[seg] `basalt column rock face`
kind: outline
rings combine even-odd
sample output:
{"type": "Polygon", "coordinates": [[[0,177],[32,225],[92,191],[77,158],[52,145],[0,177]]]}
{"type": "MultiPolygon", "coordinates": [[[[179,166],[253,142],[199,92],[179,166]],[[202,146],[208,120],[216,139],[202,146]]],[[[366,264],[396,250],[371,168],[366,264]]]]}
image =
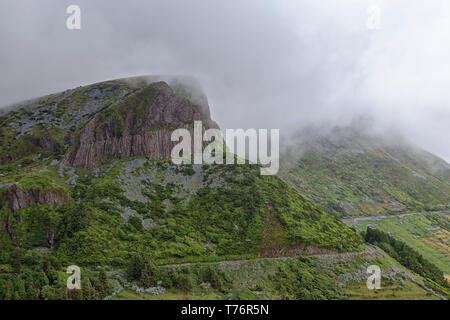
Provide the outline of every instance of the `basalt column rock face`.
{"type": "Polygon", "coordinates": [[[112,159],[118,159],[139,156],[143,156],[151,160],[158,160],[170,158],[172,147],[179,142],[171,142],[171,135],[174,129],[181,128],[188,129],[192,135],[194,121],[201,120],[205,128],[211,127],[212,122],[208,115],[203,112],[189,100],[177,94],[167,83],[161,81],[152,83],[142,88],[118,103],[98,113],[77,132],[72,136],[72,148],[63,160],[63,164],[86,169],[92,169],[112,159]]]}
{"type": "Polygon", "coordinates": [[[14,186],[9,188],[7,194],[8,206],[11,210],[16,211],[27,207],[32,204],[39,205],[47,203],[50,208],[58,207],[68,202],[67,197],[55,191],[29,190],[22,190],[14,186]]]}

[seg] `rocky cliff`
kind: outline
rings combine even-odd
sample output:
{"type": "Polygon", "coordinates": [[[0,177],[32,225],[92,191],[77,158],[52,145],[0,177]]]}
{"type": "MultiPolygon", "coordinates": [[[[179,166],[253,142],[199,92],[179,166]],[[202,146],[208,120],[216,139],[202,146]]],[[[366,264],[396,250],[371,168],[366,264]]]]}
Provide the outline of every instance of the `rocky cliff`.
{"type": "Polygon", "coordinates": [[[63,205],[67,202],[68,198],[56,191],[52,190],[32,190],[34,189],[26,190],[22,190],[13,185],[12,187],[8,188],[7,196],[8,200],[8,207],[14,211],[22,209],[27,207],[32,204],[40,205],[46,203],[51,208],[63,205]]]}
{"type": "Polygon", "coordinates": [[[155,257],[161,259],[204,255],[208,256],[250,253],[261,254],[261,233],[265,234],[264,245],[275,241],[277,249],[289,248],[290,252],[310,246],[338,251],[357,249],[362,239],[348,227],[314,207],[275,176],[267,177],[259,175],[260,169],[257,165],[230,166],[226,165],[176,165],[168,161],[158,161],[169,159],[174,144],[171,140],[172,131],[181,127],[193,132],[194,121],[202,120],[204,129],[218,126],[211,120],[207,99],[196,84],[189,79],[152,77],[146,78],[139,77],[105,82],[78,88],[19,104],[0,115],[1,128],[0,133],[0,218],[9,234],[9,239],[32,246],[52,246],[58,240],[65,254],[81,257],[90,264],[101,255],[107,255],[109,260],[122,259],[124,251],[106,254],[103,244],[119,241],[126,247],[131,243],[127,235],[134,232],[145,244],[145,250],[160,251],[155,257]],[[153,247],[148,246],[147,239],[152,239],[153,247]],[[53,140],[53,144],[35,143],[53,140]],[[85,240],[73,238],[74,233],[85,240]],[[106,237],[101,240],[90,236],[106,237]]]}
{"type": "Polygon", "coordinates": [[[158,160],[170,158],[171,149],[177,142],[171,142],[171,134],[174,129],[183,128],[193,131],[193,120],[204,120],[207,127],[210,120],[201,113],[198,107],[189,100],[176,94],[172,88],[165,82],[154,82],[140,89],[129,96],[118,104],[103,112],[96,114],[79,132],[74,134],[72,140],[73,147],[63,160],[63,164],[90,169],[111,159],[118,159],[139,156],[143,156],[151,160],[158,160]]]}
{"type": "MultiPolygon", "coordinates": [[[[49,159],[60,160],[62,166],[69,166],[86,169],[92,169],[118,159],[140,156],[153,160],[169,159],[172,147],[178,142],[171,142],[171,134],[174,129],[183,128],[193,131],[193,121],[202,120],[205,128],[218,126],[211,120],[208,102],[195,80],[181,77],[155,77],[138,77],[107,81],[73,89],[20,103],[0,110],[0,183],[6,190],[8,208],[15,211],[22,209],[32,204],[40,205],[46,203],[51,207],[62,205],[66,202],[65,198],[47,188],[30,189],[24,190],[16,187],[15,171],[21,172],[23,169],[36,167],[37,162],[49,159]]],[[[56,183],[54,178],[52,184],[56,183]]]]}

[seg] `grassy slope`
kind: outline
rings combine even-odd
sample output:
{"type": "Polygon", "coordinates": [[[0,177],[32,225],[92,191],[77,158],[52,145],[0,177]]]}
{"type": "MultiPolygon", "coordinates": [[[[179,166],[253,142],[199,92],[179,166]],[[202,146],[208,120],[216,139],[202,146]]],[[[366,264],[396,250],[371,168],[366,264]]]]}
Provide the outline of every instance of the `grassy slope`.
{"type": "Polygon", "coordinates": [[[325,211],[338,217],[363,216],[394,213],[400,211],[405,212],[417,210],[442,210],[450,205],[450,166],[442,160],[416,148],[390,144],[382,140],[363,135],[348,129],[337,129],[331,138],[313,138],[306,143],[302,143],[286,152],[281,167],[280,174],[283,178],[325,211]]]}
{"type": "MultiPolygon", "coordinates": [[[[214,261],[263,256],[300,254],[320,248],[336,251],[353,251],[361,248],[361,238],[348,227],[321,211],[278,178],[260,176],[257,166],[235,166],[175,167],[166,162],[151,162],[141,159],[125,159],[95,171],[74,170],[70,168],[63,168],[61,173],[57,165],[51,165],[52,160],[61,158],[67,140],[60,130],[52,131],[59,118],[63,119],[62,127],[84,124],[72,111],[83,110],[88,103],[98,98],[89,95],[97,89],[109,92],[110,84],[100,84],[47,97],[38,107],[23,106],[16,111],[2,116],[1,122],[10,124],[6,130],[2,127],[0,151],[2,161],[0,165],[0,184],[18,182],[20,188],[60,190],[69,196],[68,205],[50,210],[46,205],[32,207],[13,213],[6,208],[6,202],[1,201],[0,220],[8,223],[9,230],[0,232],[0,287],[7,289],[8,297],[21,298],[28,292],[34,292],[30,297],[61,297],[65,284],[62,280],[66,265],[75,264],[82,266],[87,274],[97,266],[126,266],[131,254],[148,255],[158,264],[204,261],[214,261]],[[46,152],[34,147],[33,141],[50,135],[58,147],[55,152],[46,152]],[[31,131],[27,133],[32,140],[17,137],[17,128],[25,128],[24,120],[35,117],[31,131]],[[56,248],[48,249],[47,238],[49,233],[55,233],[56,248]],[[35,277],[42,280],[38,283],[31,283],[35,277]],[[74,187],[68,182],[76,180],[74,187]]],[[[277,265],[286,284],[297,283],[297,287],[307,288],[312,285],[311,290],[301,291],[290,285],[273,288],[273,294],[301,298],[313,293],[320,297],[331,298],[336,292],[326,289],[332,278],[315,267],[309,259],[297,262],[277,265]],[[300,283],[296,276],[303,268],[309,270],[300,283]],[[322,282],[315,292],[315,276],[322,282]]],[[[105,99],[101,99],[100,109],[113,103],[125,88],[120,86],[105,99]]],[[[92,277],[97,297],[107,291],[96,273],[92,277]]],[[[239,298],[254,297],[253,293],[241,292],[239,298]]]]}
{"type": "MultiPolygon", "coordinates": [[[[3,201],[0,213],[0,221],[8,221],[8,232],[3,231],[0,237],[0,244],[3,250],[0,256],[0,286],[20,286],[23,281],[27,287],[28,276],[43,269],[36,266],[50,258],[55,260],[54,272],[64,272],[64,266],[74,264],[80,266],[89,272],[99,266],[127,267],[131,255],[149,256],[158,264],[255,258],[261,256],[305,254],[311,250],[322,248],[335,251],[353,251],[361,248],[362,240],[352,229],[336,219],[320,211],[277,177],[259,176],[259,167],[253,165],[231,166],[178,167],[163,161],[149,161],[145,159],[125,159],[96,171],[76,170],[68,168],[61,169],[49,159],[33,167],[24,167],[3,177],[4,181],[19,180],[19,187],[28,177],[33,177],[33,183],[27,184],[29,188],[53,188],[64,190],[69,196],[69,204],[51,210],[45,204],[38,207],[33,206],[11,213],[3,201]],[[48,232],[55,234],[55,249],[49,249],[48,232]],[[75,187],[67,183],[75,177],[75,187]],[[29,255],[34,256],[33,260],[23,260],[29,255]]],[[[45,297],[61,297],[65,284],[61,281],[45,280],[48,284],[45,297]]],[[[102,286],[97,284],[96,290],[102,292],[102,286]]],[[[44,279],[51,277],[51,272],[44,279]]]]}
{"type": "Polygon", "coordinates": [[[159,263],[190,261],[240,256],[256,256],[263,253],[263,235],[266,225],[267,205],[271,206],[271,214],[281,226],[277,245],[288,248],[302,248],[307,245],[337,250],[356,250],[362,242],[352,230],[337,220],[320,211],[275,177],[263,177],[259,175],[259,168],[252,166],[226,166],[196,167],[187,166],[182,169],[167,162],[150,162],[144,159],[131,159],[118,162],[96,178],[88,179],[77,187],[89,197],[81,201],[92,208],[93,215],[87,228],[78,232],[70,239],[61,240],[60,254],[82,263],[93,264],[103,261],[108,264],[121,264],[132,251],[150,255],[159,263]]]}
{"type": "Polygon", "coordinates": [[[27,165],[32,162],[32,158],[38,154],[42,154],[42,158],[60,155],[66,151],[70,143],[70,135],[80,126],[95,113],[117,102],[143,85],[143,84],[132,85],[123,81],[109,81],[73,89],[24,102],[0,110],[0,164],[9,163],[16,161],[20,164],[27,165]],[[48,148],[49,144],[53,147],[48,148]]]}
{"type": "Polygon", "coordinates": [[[416,250],[428,260],[437,266],[446,274],[450,274],[450,255],[449,251],[450,243],[450,224],[448,220],[434,213],[428,213],[421,215],[408,216],[403,218],[397,217],[390,218],[377,221],[358,221],[355,227],[359,230],[364,230],[368,225],[376,225],[376,227],[385,232],[390,232],[391,235],[403,241],[416,250]],[[426,228],[434,228],[440,226],[440,230],[430,231],[426,228]]]}
{"type": "MultiPolygon", "coordinates": [[[[375,252],[350,255],[329,255],[312,257],[257,259],[253,260],[215,263],[197,263],[186,266],[176,266],[160,267],[163,272],[170,270],[180,274],[188,274],[192,282],[189,290],[168,283],[163,279],[161,285],[168,289],[164,293],[156,296],[145,293],[137,293],[129,289],[123,290],[112,299],[120,300],[135,299],[139,300],[170,299],[305,299],[393,299],[397,300],[410,299],[438,299],[408,279],[403,286],[398,280],[391,280],[386,277],[393,267],[410,273],[378,248],[375,252]],[[369,264],[375,264],[380,266],[382,270],[381,290],[367,290],[365,279],[343,280],[342,276],[357,274],[364,271],[369,264]],[[209,274],[212,269],[220,281],[213,282],[204,274],[209,274]]],[[[420,277],[415,276],[419,281],[420,277]]]]}
{"type": "Polygon", "coordinates": [[[366,283],[352,283],[346,288],[345,293],[351,300],[439,300],[439,298],[426,291],[418,285],[406,279],[405,286],[397,282],[389,282],[382,287],[382,289],[369,290],[365,284],[366,283]]]}
{"type": "MultiPolygon", "coordinates": [[[[3,250],[0,256],[0,287],[7,288],[5,297],[23,297],[21,286],[30,286],[28,291],[44,297],[59,297],[64,284],[53,277],[54,272],[64,272],[64,265],[76,264],[88,271],[100,265],[127,266],[131,255],[151,256],[157,264],[173,262],[212,261],[262,256],[299,254],[320,248],[336,251],[359,250],[363,239],[344,224],[322,212],[276,177],[259,176],[259,168],[251,165],[231,166],[176,167],[167,162],[150,162],[144,159],[133,159],[117,161],[99,170],[89,171],[60,166],[53,160],[60,160],[68,150],[70,132],[76,132],[96,111],[112,117],[120,128],[120,112],[124,95],[133,98],[132,93],[145,85],[113,81],[66,91],[21,104],[1,116],[2,128],[0,140],[0,180],[2,199],[0,210],[0,243],[3,250]],[[16,183],[19,188],[34,191],[54,190],[64,194],[68,204],[51,210],[47,205],[33,206],[12,213],[7,207],[6,194],[10,183],[16,183]],[[38,272],[43,282],[31,284],[28,279],[38,272]],[[49,142],[55,149],[50,152],[41,148],[49,142]],[[55,249],[49,249],[49,239],[54,239],[55,249]],[[52,260],[51,267],[47,267],[47,259],[52,260]]],[[[94,278],[93,284],[99,295],[106,291],[101,280],[94,278]]],[[[142,108],[142,100],[129,107],[142,108]]]]}

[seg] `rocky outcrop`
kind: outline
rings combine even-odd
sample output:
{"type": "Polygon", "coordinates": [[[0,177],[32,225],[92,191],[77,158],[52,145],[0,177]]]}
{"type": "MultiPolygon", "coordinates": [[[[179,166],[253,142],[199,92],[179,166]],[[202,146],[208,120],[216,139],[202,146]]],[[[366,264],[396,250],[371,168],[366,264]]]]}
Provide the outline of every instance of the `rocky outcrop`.
{"type": "Polygon", "coordinates": [[[60,151],[62,146],[52,137],[50,136],[41,136],[43,137],[36,138],[30,137],[25,140],[27,140],[33,145],[45,151],[55,153],[60,151]]]}
{"type": "MultiPolygon", "coordinates": [[[[13,212],[4,211],[2,215],[2,221],[0,221],[0,236],[6,233],[10,240],[16,245],[18,244],[16,228],[18,224],[24,223],[24,216],[16,212],[31,205],[41,205],[45,203],[51,208],[61,206],[68,202],[68,197],[55,190],[22,189],[15,184],[1,185],[0,189],[3,189],[0,195],[0,203],[7,204],[8,208],[13,212]]],[[[54,225],[47,225],[44,223],[43,228],[49,248],[54,248],[55,244],[56,228],[54,225]]]]}
{"type": "Polygon", "coordinates": [[[188,99],[176,93],[167,83],[161,81],[152,83],[139,90],[119,103],[97,114],[82,128],[80,132],[74,135],[72,143],[74,146],[62,161],[62,165],[69,165],[80,168],[91,169],[109,160],[140,156],[153,160],[169,159],[172,148],[179,142],[171,142],[171,135],[173,130],[179,128],[185,128],[193,132],[193,120],[202,120],[206,128],[211,126],[212,121],[209,117],[209,110],[207,114],[202,111],[188,99]]]}
{"type": "Polygon", "coordinates": [[[46,191],[40,190],[35,190],[31,189],[27,190],[23,190],[15,186],[11,186],[13,187],[8,188],[7,193],[8,207],[14,211],[22,209],[27,207],[33,204],[39,205],[47,203],[50,208],[53,208],[64,204],[69,200],[64,196],[57,191],[47,190],[46,191]]]}

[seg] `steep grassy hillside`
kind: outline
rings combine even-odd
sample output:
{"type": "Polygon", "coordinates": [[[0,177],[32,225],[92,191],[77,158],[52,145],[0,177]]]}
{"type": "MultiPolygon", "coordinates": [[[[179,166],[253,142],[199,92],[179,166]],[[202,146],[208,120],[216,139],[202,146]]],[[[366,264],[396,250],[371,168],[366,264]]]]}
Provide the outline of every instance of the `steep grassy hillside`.
{"type": "Polygon", "coordinates": [[[17,105],[1,115],[0,158],[0,284],[2,299],[28,299],[99,298],[111,293],[112,289],[104,268],[133,268],[130,278],[152,285],[154,267],[162,264],[325,253],[359,251],[363,246],[363,239],[351,228],[320,210],[276,176],[261,176],[259,167],[252,165],[232,165],[177,166],[165,159],[170,152],[170,129],[192,126],[193,120],[204,120],[206,127],[215,125],[205,108],[205,100],[190,101],[178,82],[175,90],[163,81],[149,82],[141,78],[101,82],[17,105]],[[64,283],[66,267],[73,264],[83,267],[83,291],[67,290],[64,283]]]}
{"type": "Polygon", "coordinates": [[[359,231],[364,231],[369,227],[387,232],[416,251],[446,274],[450,271],[450,262],[449,258],[450,242],[447,217],[431,211],[449,211],[450,197],[450,164],[429,153],[412,146],[405,140],[394,135],[388,137],[370,133],[370,125],[365,127],[364,122],[355,121],[350,127],[336,127],[331,130],[319,130],[313,129],[301,131],[285,151],[281,165],[280,176],[323,210],[339,218],[359,231]]]}
{"type": "MultiPolygon", "coordinates": [[[[320,209],[277,176],[261,176],[258,165],[174,165],[168,158],[173,143],[170,138],[171,129],[180,128],[192,130],[193,120],[202,120],[205,128],[218,126],[211,120],[206,98],[181,81],[164,82],[160,79],[134,78],[110,81],[70,90],[13,106],[1,113],[0,153],[0,299],[54,299],[157,298],[324,299],[371,297],[374,293],[365,293],[362,287],[367,277],[366,266],[376,264],[383,268],[386,290],[379,296],[426,298],[440,297],[435,292],[429,294],[421,278],[402,267],[379,249],[365,245],[363,237],[349,226],[320,209]],[[67,288],[67,268],[70,264],[81,267],[81,290],[67,288]]],[[[443,287],[439,294],[448,294],[443,287]]]]}
{"type": "MultiPolygon", "coordinates": [[[[318,247],[336,251],[355,250],[362,243],[360,238],[347,226],[317,209],[276,177],[264,177],[259,175],[259,168],[255,166],[177,166],[168,162],[152,162],[142,158],[117,161],[111,165],[94,171],[80,170],[51,164],[51,160],[36,168],[26,168],[15,176],[9,175],[5,182],[17,180],[16,186],[25,190],[61,190],[68,198],[66,204],[52,209],[45,203],[38,206],[34,205],[15,211],[9,209],[5,199],[2,211],[3,221],[9,220],[3,238],[25,247],[46,246],[49,239],[49,232],[53,232],[58,254],[75,262],[89,264],[103,263],[121,265],[131,252],[151,253],[156,261],[219,257],[229,255],[258,255],[293,254],[318,247]],[[55,218],[52,225],[31,220],[42,216],[55,218]],[[80,217],[86,224],[71,230],[71,223],[81,224],[80,217]]],[[[6,198],[9,188],[3,187],[2,193],[6,198]]]]}
{"type": "Polygon", "coordinates": [[[107,273],[116,280],[117,294],[112,299],[136,299],[140,300],[155,299],[286,299],[388,299],[396,300],[409,299],[433,300],[438,298],[414,281],[423,281],[421,277],[414,275],[414,279],[409,277],[410,272],[382,251],[369,247],[366,252],[352,254],[326,255],[310,257],[280,258],[268,258],[248,260],[229,261],[217,263],[195,263],[191,264],[162,266],[158,268],[158,276],[161,282],[159,286],[144,291],[124,281],[124,271],[111,271],[107,273]],[[380,266],[382,276],[380,290],[369,290],[366,285],[366,267],[374,264],[380,266]],[[190,282],[182,281],[191,278],[190,282]]]}
{"type": "Polygon", "coordinates": [[[379,229],[390,234],[394,237],[403,241],[413,248],[431,262],[441,269],[445,274],[450,274],[450,223],[446,216],[442,216],[436,213],[429,213],[393,216],[382,219],[375,217],[369,220],[353,219],[344,220],[350,225],[353,226],[358,230],[365,231],[368,226],[379,229]]]}
{"type": "Polygon", "coordinates": [[[306,197],[311,200],[323,210],[337,217],[367,216],[419,211],[440,211],[450,208],[450,165],[443,160],[395,138],[389,139],[367,134],[364,128],[351,126],[345,128],[337,127],[325,134],[318,130],[301,131],[285,151],[282,157],[280,175],[306,197]]]}

